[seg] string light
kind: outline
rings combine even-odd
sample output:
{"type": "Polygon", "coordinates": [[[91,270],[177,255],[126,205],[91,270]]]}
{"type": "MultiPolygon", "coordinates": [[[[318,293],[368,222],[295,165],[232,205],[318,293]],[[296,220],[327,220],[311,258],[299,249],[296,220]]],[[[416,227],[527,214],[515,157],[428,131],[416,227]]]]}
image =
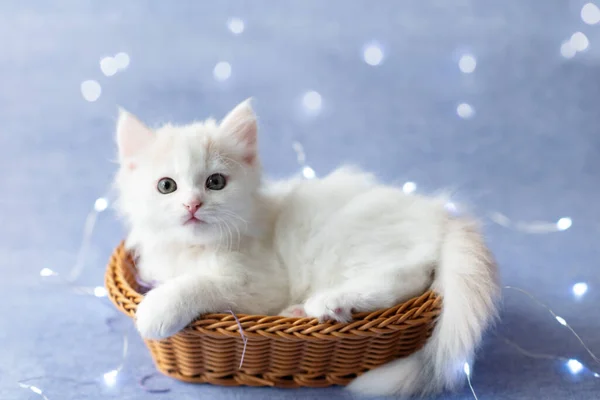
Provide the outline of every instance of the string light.
{"type": "Polygon", "coordinates": [[[305,166],[302,170],[302,172],[303,176],[307,179],[313,179],[316,177],[316,173],[315,172],[311,167],[307,166],[305,166]]]}
{"type": "Polygon", "coordinates": [[[316,175],[315,171],[309,166],[305,165],[306,157],[304,150],[304,148],[300,142],[294,141],[292,146],[296,154],[297,162],[302,168],[301,173],[302,171],[302,176],[306,179],[315,179],[316,175]]]}
{"type": "Polygon", "coordinates": [[[416,183],[409,181],[405,183],[404,184],[402,187],[403,192],[407,194],[411,194],[411,193],[415,192],[416,188],[417,188],[416,183]]]}
{"type": "Polygon", "coordinates": [[[488,215],[491,220],[501,226],[521,232],[533,234],[541,234],[562,231],[568,230],[572,225],[572,220],[568,217],[562,217],[556,222],[552,222],[536,221],[532,222],[516,221],[512,221],[505,215],[499,212],[490,212],[488,215]]]}
{"type": "Polygon", "coordinates": [[[55,272],[48,268],[43,268],[40,272],[40,276],[45,277],[51,276],[57,274],[55,272]]]}
{"type": "Polygon", "coordinates": [[[573,285],[572,290],[573,294],[578,298],[582,297],[587,291],[588,289],[588,285],[584,282],[580,282],[573,285]]]}
{"type": "MultiPolygon", "coordinates": [[[[586,368],[585,366],[578,360],[556,355],[540,353],[536,353],[526,350],[514,342],[504,337],[499,336],[506,344],[512,347],[520,353],[530,358],[535,359],[539,359],[554,360],[563,361],[569,372],[573,374],[577,374],[586,368]]],[[[591,371],[592,375],[595,377],[600,377],[598,373],[591,371]]]]}
{"type": "Polygon", "coordinates": [[[475,400],[478,400],[478,398],[471,381],[471,371],[470,366],[466,361],[463,366],[463,370],[465,375],[467,379],[468,384],[472,394],[475,400]]]}
{"type": "Polygon", "coordinates": [[[19,386],[25,389],[27,389],[36,394],[45,400],[49,400],[47,396],[45,395],[41,389],[37,387],[32,385],[28,385],[23,383],[19,383],[19,386]]]}
{"type": "Polygon", "coordinates": [[[99,198],[95,201],[94,206],[95,211],[100,212],[105,211],[108,206],[108,200],[102,197],[100,198],[99,198]]]}
{"type": "Polygon", "coordinates": [[[567,326],[567,323],[565,319],[559,316],[555,316],[555,318],[561,325],[566,326],[567,326]]]}
{"type": "Polygon", "coordinates": [[[236,315],[232,310],[227,310],[233,317],[238,327],[243,344],[243,349],[240,358],[240,363],[238,369],[242,368],[245,356],[247,345],[247,340],[248,340],[241,323],[239,319],[236,315]]]}
{"type": "MultiPolygon", "coordinates": [[[[511,286],[505,286],[504,289],[514,290],[523,294],[528,297],[541,307],[545,309],[563,326],[565,326],[573,335],[578,341],[583,348],[590,356],[595,362],[600,364],[600,360],[591,350],[586,344],[576,331],[569,325],[565,319],[559,316],[547,305],[539,300],[529,292],[523,289],[511,286]]],[[[554,358],[564,360],[569,360],[562,357],[547,355],[543,355],[550,358],[554,358]]]]}
{"type": "MultiPolygon", "coordinates": [[[[518,351],[525,356],[536,359],[550,359],[563,361],[571,374],[576,375],[583,371],[585,367],[579,360],[556,355],[531,352],[523,348],[514,342],[504,337],[499,336],[504,342],[518,351]]],[[[514,290],[525,295],[541,307],[545,309],[562,325],[566,327],[575,337],[586,351],[596,363],[600,363],[598,358],[589,348],[581,338],[570,325],[568,325],[565,319],[557,315],[553,310],[530,293],[523,289],[511,286],[505,286],[504,289],[514,290]]],[[[470,369],[467,363],[464,364],[464,372],[466,376],[474,398],[477,400],[477,396],[473,389],[470,378],[470,369]]],[[[595,378],[599,378],[600,374],[592,371],[592,373],[595,378]]]]}
{"type": "Polygon", "coordinates": [[[103,375],[104,381],[107,386],[111,387],[115,385],[117,376],[119,371],[117,370],[111,370],[103,375]]]}
{"type": "Polygon", "coordinates": [[[563,231],[568,229],[572,226],[572,222],[571,218],[566,217],[562,217],[564,218],[561,218],[557,221],[556,226],[558,230],[563,231]]]}
{"type": "MultiPolygon", "coordinates": [[[[100,285],[92,288],[81,286],[77,286],[72,284],[77,280],[81,273],[86,260],[91,238],[97,218],[97,214],[105,210],[108,206],[109,202],[106,195],[97,199],[94,203],[93,209],[86,218],[83,231],[83,235],[76,261],[69,274],[67,279],[62,279],[61,282],[67,285],[73,292],[82,294],[91,295],[99,298],[106,297],[107,293],[106,289],[100,285]]],[[[103,380],[106,385],[110,386],[114,386],[118,375],[123,366],[128,353],[128,336],[124,334],[121,361],[118,367],[103,374],[103,380]]],[[[49,400],[39,387],[23,383],[35,379],[50,378],[42,375],[41,377],[29,378],[19,381],[18,385],[39,395],[45,400],[49,400]]],[[[60,278],[62,276],[48,267],[40,269],[40,277],[56,276],[60,278]]],[[[95,384],[95,381],[81,382],[68,378],[55,377],[56,380],[68,380],[76,382],[79,384],[95,384]]],[[[109,318],[106,322],[112,330],[109,318]]]]}
{"type": "Polygon", "coordinates": [[[105,288],[100,286],[99,286],[95,288],[94,289],[94,295],[97,297],[105,297],[107,296],[107,292],[105,288]]]}
{"type": "Polygon", "coordinates": [[[75,264],[72,269],[68,277],[67,282],[73,282],[78,279],[83,269],[86,257],[89,250],[92,233],[96,223],[98,212],[95,208],[88,214],[85,221],[83,234],[82,239],[77,256],[75,264]]]}
{"type": "Polygon", "coordinates": [[[578,360],[574,359],[569,359],[566,364],[569,369],[571,373],[575,375],[580,373],[583,369],[583,365],[578,360]]]}

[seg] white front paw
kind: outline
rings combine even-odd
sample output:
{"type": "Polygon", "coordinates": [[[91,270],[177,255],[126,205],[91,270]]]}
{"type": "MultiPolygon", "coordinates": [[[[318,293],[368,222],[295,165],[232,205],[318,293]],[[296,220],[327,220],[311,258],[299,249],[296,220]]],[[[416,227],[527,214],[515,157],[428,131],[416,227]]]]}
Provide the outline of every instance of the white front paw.
{"type": "Polygon", "coordinates": [[[173,335],[181,330],[191,322],[193,318],[189,314],[184,308],[178,298],[177,293],[169,290],[165,287],[159,287],[147,293],[142,301],[138,306],[136,314],[136,326],[142,337],[148,339],[162,339],[173,335]]]}

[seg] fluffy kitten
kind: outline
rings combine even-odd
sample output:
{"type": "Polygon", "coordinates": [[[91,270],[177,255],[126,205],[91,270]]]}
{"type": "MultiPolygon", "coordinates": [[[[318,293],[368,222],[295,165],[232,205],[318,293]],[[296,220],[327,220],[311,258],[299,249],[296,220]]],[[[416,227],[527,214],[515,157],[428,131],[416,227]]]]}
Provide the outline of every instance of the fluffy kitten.
{"type": "Polygon", "coordinates": [[[354,391],[369,394],[410,394],[432,392],[453,387],[461,381],[463,363],[471,360],[485,328],[496,313],[495,301],[499,292],[494,262],[473,222],[448,215],[441,200],[405,194],[399,189],[380,184],[373,176],[354,169],[342,168],[322,179],[262,183],[257,147],[257,124],[250,103],[246,101],[239,105],[219,124],[212,120],[184,126],[165,125],[153,132],[130,114],[121,111],[117,129],[120,165],[116,181],[119,192],[118,208],[131,229],[126,245],[140,256],[139,272],[143,280],[161,283],[147,294],[137,310],[136,323],[142,337],[160,339],[178,332],[200,314],[231,309],[238,313],[294,315],[348,321],[352,311],[368,311],[393,305],[432,288],[444,297],[443,310],[432,337],[423,349],[409,357],[397,360],[359,377],[349,387],[354,391]]]}

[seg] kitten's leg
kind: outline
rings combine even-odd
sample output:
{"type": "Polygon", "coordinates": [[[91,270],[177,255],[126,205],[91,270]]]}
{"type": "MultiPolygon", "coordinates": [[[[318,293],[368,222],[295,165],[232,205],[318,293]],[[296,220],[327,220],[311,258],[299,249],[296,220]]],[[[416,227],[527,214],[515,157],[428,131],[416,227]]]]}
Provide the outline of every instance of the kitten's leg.
{"type": "Polygon", "coordinates": [[[242,299],[243,291],[239,281],[234,278],[213,276],[187,275],[170,280],[147,293],[137,309],[136,316],[136,325],[142,337],[150,339],[159,339],[171,336],[181,330],[201,314],[212,312],[221,312],[235,308],[236,303],[241,303],[248,299],[242,299]]]}
{"type": "Polygon", "coordinates": [[[335,320],[341,322],[347,322],[351,320],[353,311],[358,303],[358,293],[345,292],[340,290],[333,289],[317,293],[307,299],[304,308],[308,317],[318,318],[320,322],[331,320],[335,320]]]}
{"type": "Polygon", "coordinates": [[[306,313],[309,317],[317,318],[321,321],[333,320],[341,322],[349,322],[352,318],[352,312],[374,311],[381,308],[387,308],[393,306],[404,298],[409,298],[413,295],[418,294],[420,288],[413,289],[409,292],[399,290],[398,285],[390,284],[388,280],[380,276],[376,282],[367,283],[367,279],[355,279],[346,282],[338,287],[319,292],[308,298],[304,306],[306,313]]]}
{"type": "Polygon", "coordinates": [[[296,304],[288,307],[278,313],[278,315],[287,317],[298,318],[302,318],[307,316],[306,313],[304,309],[304,305],[300,304],[296,304]]]}

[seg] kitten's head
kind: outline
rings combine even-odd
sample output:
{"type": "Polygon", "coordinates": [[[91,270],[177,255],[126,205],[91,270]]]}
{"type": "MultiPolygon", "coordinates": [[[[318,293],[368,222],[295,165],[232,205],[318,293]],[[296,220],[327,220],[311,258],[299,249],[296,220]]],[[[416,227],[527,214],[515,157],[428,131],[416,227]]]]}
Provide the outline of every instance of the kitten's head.
{"type": "Polygon", "coordinates": [[[257,153],[257,127],[256,118],[248,100],[235,107],[219,125],[213,120],[182,126],[165,125],[153,131],[131,114],[121,110],[117,128],[117,138],[120,166],[116,181],[119,194],[117,205],[120,212],[129,222],[135,241],[151,238],[155,240],[191,244],[226,243],[247,229],[254,212],[255,195],[260,183],[260,168],[257,153]]]}

